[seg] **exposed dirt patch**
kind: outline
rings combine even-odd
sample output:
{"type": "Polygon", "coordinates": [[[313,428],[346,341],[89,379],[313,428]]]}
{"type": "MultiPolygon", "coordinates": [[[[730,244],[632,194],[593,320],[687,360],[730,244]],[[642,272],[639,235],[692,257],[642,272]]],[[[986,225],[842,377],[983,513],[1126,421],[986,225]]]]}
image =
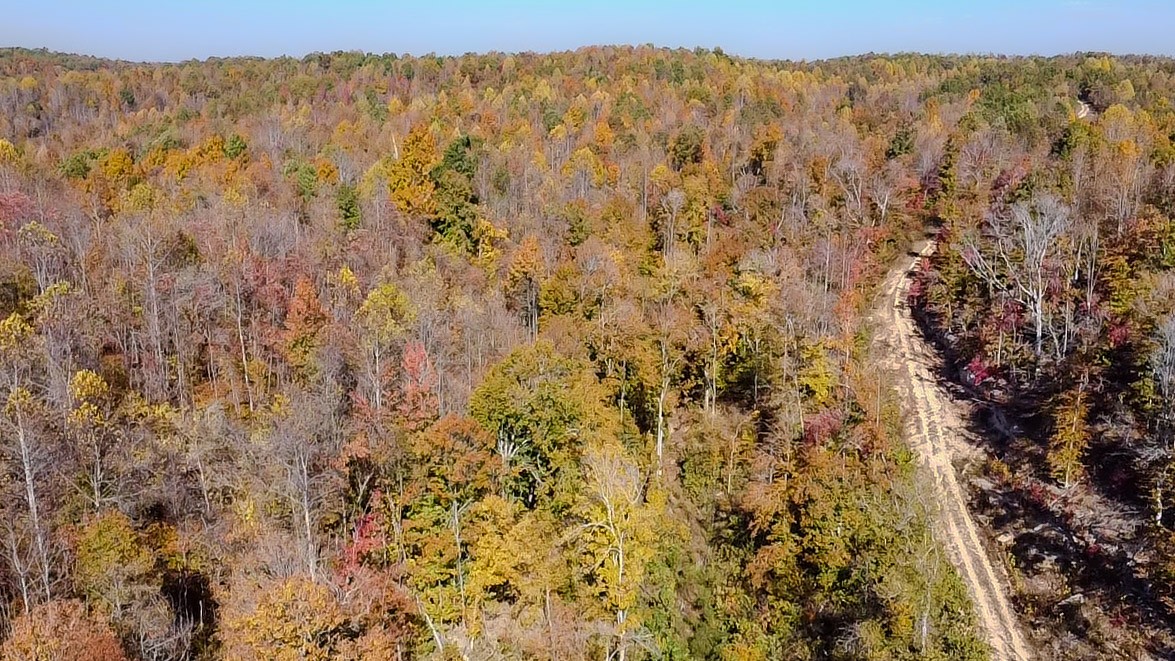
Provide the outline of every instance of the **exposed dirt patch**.
{"type": "Polygon", "coordinates": [[[932,483],[938,507],[936,526],[939,538],[969,589],[983,636],[991,646],[993,659],[1000,661],[1027,661],[1036,658],[1021,632],[1021,626],[1007,594],[1008,577],[999,564],[992,562],[978,528],[968,508],[967,494],[961,485],[955,466],[956,461],[973,462],[983,455],[971,441],[965,420],[969,418],[967,404],[954,398],[937,380],[939,358],[923,339],[912,319],[907,303],[911,273],[921,258],[934,252],[935,244],[927,241],[909,262],[893,270],[883,285],[881,303],[875,314],[880,325],[878,337],[887,347],[885,363],[897,376],[905,407],[908,439],[932,483]]]}

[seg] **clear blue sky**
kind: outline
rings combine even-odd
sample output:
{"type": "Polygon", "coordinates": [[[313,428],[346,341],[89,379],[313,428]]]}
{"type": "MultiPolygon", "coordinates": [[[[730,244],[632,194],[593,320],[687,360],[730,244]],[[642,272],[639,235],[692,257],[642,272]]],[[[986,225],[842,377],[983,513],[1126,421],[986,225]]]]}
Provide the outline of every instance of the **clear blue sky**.
{"type": "Polygon", "coordinates": [[[859,53],[903,51],[1028,54],[1051,54],[1090,50],[1130,53],[1175,54],[1175,0],[830,0],[722,1],[580,0],[573,2],[541,2],[534,0],[451,0],[447,2],[260,0],[9,0],[0,20],[0,46],[46,47],[55,50],[136,60],[176,60],[235,55],[302,55],[313,51],[358,50],[417,54],[570,49],[591,44],[643,44],[720,47],[732,54],[769,58],[812,59],[859,53]]]}

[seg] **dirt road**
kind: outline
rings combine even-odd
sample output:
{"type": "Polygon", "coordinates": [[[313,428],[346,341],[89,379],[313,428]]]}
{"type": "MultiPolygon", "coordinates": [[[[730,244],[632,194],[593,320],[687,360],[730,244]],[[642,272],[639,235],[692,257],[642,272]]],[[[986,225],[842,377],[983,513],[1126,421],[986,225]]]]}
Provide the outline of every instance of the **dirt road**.
{"type": "MultiPolygon", "coordinates": [[[[939,385],[935,377],[937,357],[921,337],[909,313],[907,298],[910,282],[908,275],[919,261],[919,257],[894,270],[885,281],[881,305],[876,314],[880,324],[879,339],[887,345],[886,362],[899,378],[909,442],[932,481],[937,505],[937,535],[969,589],[982,633],[991,647],[993,661],[1029,661],[1034,658],[1020,632],[1020,625],[1005,593],[1006,577],[990,560],[967,508],[966,495],[958,480],[952,459],[977,451],[969,443],[963,419],[964,406],[939,385]]],[[[929,242],[919,250],[920,257],[931,254],[935,244],[929,242]]]]}

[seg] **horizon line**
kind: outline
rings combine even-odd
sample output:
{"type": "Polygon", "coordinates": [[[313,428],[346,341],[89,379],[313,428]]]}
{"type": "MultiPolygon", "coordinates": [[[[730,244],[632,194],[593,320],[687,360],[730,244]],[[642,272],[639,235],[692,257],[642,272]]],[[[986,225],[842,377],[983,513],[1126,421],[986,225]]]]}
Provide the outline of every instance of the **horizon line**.
{"type": "Polygon", "coordinates": [[[140,60],[87,53],[62,51],[45,46],[0,45],[0,58],[15,52],[24,51],[48,55],[86,58],[118,64],[147,66],[174,65],[231,60],[301,60],[318,55],[357,54],[376,57],[419,58],[433,57],[445,59],[454,59],[473,56],[546,56],[571,54],[592,49],[619,48],[675,52],[714,53],[750,62],[812,64],[864,57],[892,58],[913,56],[1042,59],[1051,59],[1079,56],[1107,56],[1125,58],[1140,58],[1147,57],[1175,59],[1175,54],[1138,51],[1120,52],[1101,50],[1078,50],[1065,52],[1037,53],[987,51],[867,51],[815,58],[763,57],[734,53],[719,45],[672,46],[647,42],[643,43],[608,43],[588,44],[556,50],[496,50],[453,52],[441,52],[433,51],[422,53],[386,51],[380,52],[358,48],[350,49],[314,50],[298,55],[288,54],[267,55],[242,53],[229,55],[209,55],[176,59],[140,60]]]}

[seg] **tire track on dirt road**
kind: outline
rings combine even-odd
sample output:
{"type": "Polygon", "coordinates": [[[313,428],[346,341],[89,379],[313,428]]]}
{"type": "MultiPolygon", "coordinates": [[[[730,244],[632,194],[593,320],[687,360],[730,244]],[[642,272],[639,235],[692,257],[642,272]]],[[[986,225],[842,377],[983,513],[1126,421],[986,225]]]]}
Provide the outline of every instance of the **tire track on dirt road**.
{"type": "Polygon", "coordinates": [[[967,506],[967,498],[955,472],[953,458],[975,452],[967,440],[962,407],[935,379],[936,356],[917,331],[907,304],[911,274],[920,260],[934,251],[935,243],[927,242],[912,261],[894,269],[885,280],[880,306],[874,315],[880,324],[878,338],[888,346],[886,364],[898,378],[906,420],[907,439],[932,481],[936,503],[936,534],[968,587],[982,634],[990,646],[994,661],[1031,661],[1034,657],[1021,635],[1020,624],[1006,595],[1006,576],[991,562],[967,506]]]}

